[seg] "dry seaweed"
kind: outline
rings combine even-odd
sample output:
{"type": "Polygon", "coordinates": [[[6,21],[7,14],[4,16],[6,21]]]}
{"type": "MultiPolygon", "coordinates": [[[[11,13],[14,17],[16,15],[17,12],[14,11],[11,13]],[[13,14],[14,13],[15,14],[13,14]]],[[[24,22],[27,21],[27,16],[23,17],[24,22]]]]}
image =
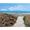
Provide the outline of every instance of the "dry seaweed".
{"type": "Polygon", "coordinates": [[[17,19],[17,17],[9,14],[0,14],[0,26],[11,26],[15,24],[17,19]]]}
{"type": "Polygon", "coordinates": [[[30,16],[24,16],[23,21],[24,19],[24,24],[28,27],[30,27],[30,18],[29,20],[30,16]]]}

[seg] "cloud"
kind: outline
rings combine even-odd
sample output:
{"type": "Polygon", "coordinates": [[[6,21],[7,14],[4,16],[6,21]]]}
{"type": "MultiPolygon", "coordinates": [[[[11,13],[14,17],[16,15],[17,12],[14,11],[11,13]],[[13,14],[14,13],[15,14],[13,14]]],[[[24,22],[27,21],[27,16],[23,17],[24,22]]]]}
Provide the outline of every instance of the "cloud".
{"type": "Polygon", "coordinates": [[[17,10],[22,11],[29,11],[30,9],[30,7],[29,6],[17,5],[18,6],[9,7],[8,9],[12,11],[19,11],[17,10]]]}
{"type": "Polygon", "coordinates": [[[7,9],[1,9],[0,11],[7,11],[7,9]]]}
{"type": "Polygon", "coordinates": [[[17,5],[18,6],[13,6],[9,7],[6,9],[1,9],[0,11],[30,11],[30,6],[29,6],[17,5]]]}
{"type": "Polygon", "coordinates": [[[18,6],[9,7],[8,9],[12,11],[21,10],[23,10],[25,8],[21,5],[16,5],[18,6]]]}

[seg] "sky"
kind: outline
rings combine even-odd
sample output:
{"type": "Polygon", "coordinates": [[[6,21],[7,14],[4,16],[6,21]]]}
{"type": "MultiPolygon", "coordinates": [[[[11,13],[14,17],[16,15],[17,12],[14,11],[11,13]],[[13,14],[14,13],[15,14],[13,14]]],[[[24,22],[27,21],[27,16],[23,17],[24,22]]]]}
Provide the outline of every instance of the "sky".
{"type": "Polygon", "coordinates": [[[30,12],[30,3],[0,3],[0,11],[17,11],[18,12],[22,11],[26,12],[30,12]]]}

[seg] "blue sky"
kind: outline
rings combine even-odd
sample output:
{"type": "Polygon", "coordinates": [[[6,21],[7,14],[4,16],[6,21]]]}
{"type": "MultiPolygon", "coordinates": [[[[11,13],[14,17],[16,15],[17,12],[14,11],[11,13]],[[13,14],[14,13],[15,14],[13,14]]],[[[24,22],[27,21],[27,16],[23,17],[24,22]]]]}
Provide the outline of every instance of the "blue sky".
{"type": "Polygon", "coordinates": [[[0,3],[0,11],[26,11],[24,12],[28,11],[29,13],[30,9],[30,3],[0,3]]]}

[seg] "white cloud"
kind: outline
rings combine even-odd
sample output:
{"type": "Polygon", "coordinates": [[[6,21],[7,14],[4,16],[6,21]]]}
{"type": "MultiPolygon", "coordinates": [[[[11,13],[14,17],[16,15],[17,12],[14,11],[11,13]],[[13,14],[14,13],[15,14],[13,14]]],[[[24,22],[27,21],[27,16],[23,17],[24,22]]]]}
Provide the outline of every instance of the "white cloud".
{"type": "Polygon", "coordinates": [[[7,11],[7,9],[1,9],[0,11],[7,11]]]}
{"type": "Polygon", "coordinates": [[[23,11],[29,11],[30,9],[30,7],[21,5],[17,5],[17,6],[7,8],[11,11],[18,11],[16,10],[23,11]]]}
{"type": "Polygon", "coordinates": [[[17,10],[22,11],[30,11],[27,9],[30,9],[30,7],[29,6],[17,5],[18,6],[14,6],[7,8],[9,9],[1,9],[1,11],[19,11],[17,10]]]}
{"type": "Polygon", "coordinates": [[[21,5],[17,5],[17,6],[7,8],[10,10],[13,11],[19,10],[23,10],[25,8],[21,5]]]}

